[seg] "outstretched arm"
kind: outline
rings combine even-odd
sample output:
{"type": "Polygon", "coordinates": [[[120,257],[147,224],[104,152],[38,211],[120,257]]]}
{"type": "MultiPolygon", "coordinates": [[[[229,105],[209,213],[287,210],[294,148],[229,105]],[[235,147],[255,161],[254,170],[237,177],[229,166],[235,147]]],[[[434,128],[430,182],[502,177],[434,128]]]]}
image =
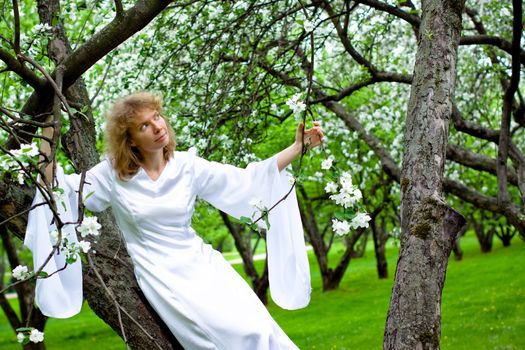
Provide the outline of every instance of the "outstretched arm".
{"type": "Polygon", "coordinates": [[[302,122],[297,126],[295,141],[292,145],[285,149],[281,151],[278,155],[277,162],[279,171],[281,171],[285,168],[294,160],[301,154],[303,147],[303,139],[306,146],[311,149],[316,147],[320,145],[323,140],[324,134],[319,122],[314,121],[314,125],[311,129],[305,130],[302,122]],[[304,138],[302,137],[304,132],[304,138]]]}

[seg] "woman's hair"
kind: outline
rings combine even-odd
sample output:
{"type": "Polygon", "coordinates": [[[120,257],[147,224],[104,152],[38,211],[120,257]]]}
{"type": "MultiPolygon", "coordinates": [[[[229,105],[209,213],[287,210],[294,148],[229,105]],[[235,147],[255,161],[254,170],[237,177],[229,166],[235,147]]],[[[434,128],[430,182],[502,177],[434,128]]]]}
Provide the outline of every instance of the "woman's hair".
{"type": "Polygon", "coordinates": [[[135,117],[145,108],[158,111],[165,120],[169,135],[169,142],[163,149],[164,158],[167,162],[172,156],[176,146],[173,130],[169,123],[162,114],[162,100],[161,96],[148,92],[138,92],[119,99],[115,103],[111,109],[107,117],[106,130],[106,151],[118,176],[122,180],[127,180],[133,176],[139,171],[142,158],[141,154],[138,148],[131,145],[131,136],[129,129],[135,117]]]}

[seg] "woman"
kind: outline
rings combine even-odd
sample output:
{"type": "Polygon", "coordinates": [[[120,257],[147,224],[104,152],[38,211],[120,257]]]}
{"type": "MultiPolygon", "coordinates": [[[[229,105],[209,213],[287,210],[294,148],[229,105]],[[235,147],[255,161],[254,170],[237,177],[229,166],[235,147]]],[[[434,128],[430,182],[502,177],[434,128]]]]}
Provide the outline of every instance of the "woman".
{"type": "MultiPolygon", "coordinates": [[[[83,193],[90,193],[84,204],[95,213],[111,206],[133,262],[137,282],[150,303],[183,346],[188,349],[291,349],[297,348],[278,326],[245,281],[235,272],[219,253],[203,242],[190,225],[195,200],[197,196],[235,217],[252,216],[254,208],[247,203],[256,196],[269,208],[290,190],[289,178],[283,170],[302,152],[303,126],[298,127],[294,144],[267,160],[251,164],[245,169],[207,161],[196,156],[194,150],[176,153],[173,131],[163,116],[160,96],[141,91],[117,101],[108,117],[107,128],[108,158],[87,172],[83,193]]],[[[291,195],[269,213],[271,228],[267,234],[270,289],[275,302],[286,309],[305,307],[309,300],[310,286],[308,262],[305,251],[303,234],[295,196],[291,195]]],[[[37,302],[44,314],[57,317],[68,317],[78,312],[82,301],[80,268],[72,266],[58,274],[37,282],[37,302]]],[[[47,232],[35,234],[42,226],[53,230],[51,214],[40,207],[30,213],[26,243],[34,251],[35,267],[41,264],[51,248],[47,232]]],[[[60,214],[63,221],[75,222],[80,175],[64,176],[59,169],[57,179],[68,195],[67,210],[60,214]]],[[[323,133],[317,122],[314,127],[303,132],[310,148],[322,143],[323,133]]],[[[55,260],[45,268],[49,273],[61,265],[62,256],[55,256],[55,260]]],[[[74,239],[72,228],[65,227],[66,237],[74,239]]],[[[49,169],[45,176],[51,178],[49,169]]]]}

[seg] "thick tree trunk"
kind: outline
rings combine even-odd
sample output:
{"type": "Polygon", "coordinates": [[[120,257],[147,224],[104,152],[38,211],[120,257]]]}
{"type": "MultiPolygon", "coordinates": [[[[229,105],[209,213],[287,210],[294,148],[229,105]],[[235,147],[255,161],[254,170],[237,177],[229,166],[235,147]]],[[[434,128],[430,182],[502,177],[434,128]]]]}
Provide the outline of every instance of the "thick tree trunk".
{"type": "Polygon", "coordinates": [[[461,18],[464,2],[448,0],[423,0],[422,5],[422,16],[413,81],[406,122],[405,143],[401,179],[401,247],[385,330],[384,349],[439,349],[441,325],[440,313],[442,289],[444,284],[448,260],[456,235],[465,222],[462,216],[447,206],[443,199],[443,179],[449,120],[451,114],[455,83],[457,51],[461,29],[461,18]]]}
{"type": "Polygon", "coordinates": [[[372,217],[370,226],[372,230],[374,247],[378,277],[380,279],[384,279],[388,278],[388,266],[385,251],[386,238],[384,220],[382,221],[381,226],[378,222],[378,217],[372,217]]]}
{"type": "Polygon", "coordinates": [[[461,238],[465,233],[468,228],[468,224],[465,224],[458,233],[453,245],[453,247],[454,257],[456,261],[461,261],[463,257],[463,252],[460,244],[461,238]]]}
{"type": "MultiPolygon", "coordinates": [[[[493,243],[493,237],[495,233],[495,227],[490,227],[486,228],[483,222],[477,222],[473,221],[474,231],[480,245],[480,249],[482,253],[487,253],[491,252],[493,243]]],[[[482,221],[484,217],[482,214],[481,219],[482,217],[482,221]]]]}

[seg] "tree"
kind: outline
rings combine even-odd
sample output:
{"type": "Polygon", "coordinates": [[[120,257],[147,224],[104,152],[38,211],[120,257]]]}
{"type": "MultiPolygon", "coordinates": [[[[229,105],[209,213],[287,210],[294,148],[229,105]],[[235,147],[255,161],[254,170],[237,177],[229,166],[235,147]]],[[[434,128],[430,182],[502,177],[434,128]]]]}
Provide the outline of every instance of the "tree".
{"type": "Polygon", "coordinates": [[[465,223],[465,219],[457,212],[449,207],[443,199],[443,179],[449,123],[455,86],[457,53],[461,30],[461,16],[463,9],[463,1],[423,1],[421,24],[419,28],[418,49],[407,116],[405,138],[405,150],[401,175],[401,247],[385,330],[384,349],[439,349],[441,295],[444,284],[448,259],[458,232],[465,223]]]}

